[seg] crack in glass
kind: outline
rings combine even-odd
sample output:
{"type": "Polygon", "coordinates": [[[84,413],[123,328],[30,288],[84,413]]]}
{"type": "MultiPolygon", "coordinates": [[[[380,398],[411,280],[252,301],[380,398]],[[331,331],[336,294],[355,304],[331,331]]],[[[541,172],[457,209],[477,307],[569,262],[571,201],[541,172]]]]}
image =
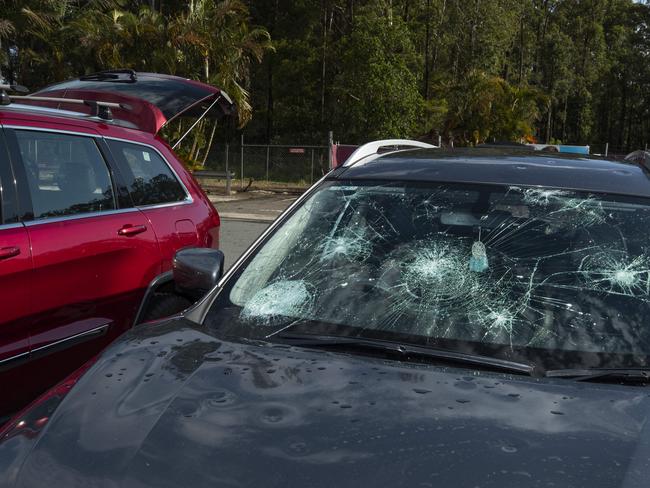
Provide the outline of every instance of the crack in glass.
{"type": "Polygon", "coordinates": [[[321,191],[299,210],[265,246],[274,258],[251,263],[255,276],[244,271],[230,299],[242,308],[239,319],[265,328],[306,320],[429,337],[532,347],[553,347],[599,351],[611,349],[626,350],[644,347],[647,336],[629,326],[629,319],[645,320],[650,299],[650,259],[646,232],[638,232],[650,223],[646,205],[604,200],[597,196],[566,190],[515,187],[500,188],[488,187],[368,185],[333,185],[321,191]]]}

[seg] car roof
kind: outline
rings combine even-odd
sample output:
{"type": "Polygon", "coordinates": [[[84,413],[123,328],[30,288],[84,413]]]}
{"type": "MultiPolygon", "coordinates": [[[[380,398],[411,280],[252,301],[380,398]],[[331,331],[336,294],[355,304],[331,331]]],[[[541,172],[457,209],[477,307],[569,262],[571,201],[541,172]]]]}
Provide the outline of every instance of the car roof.
{"type": "Polygon", "coordinates": [[[125,123],[119,120],[112,120],[110,121],[91,116],[84,113],[56,108],[33,105],[29,105],[21,103],[12,103],[9,105],[0,105],[0,119],[3,115],[10,116],[20,114],[30,116],[37,118],[40,116],[55,117],[60,117],[76,121],[81,121],[93,123],[109,124],[124,127],[133,128],[132,124],[125,123]]]}
{"type": "Polygon", "coordinates": [[[77,112],[15,103],[5,106],[0,106],[0,126],[13,128],[17,127],[34,128],[50,131],[76,133],[86,133],[99,135],[103,137],[116,138],[149,145],[160,147],[157,141],[165,143],[159,136],[130,127],[126,124],[114,121],[109,121],[77,112]]]}
{"type": "Polygon", "coordinates": [[[645,197],[650,197],[650,175],[641,167],[630,163],[576,155],[491,148],[465,148],[452,150],[432,149],[423,149],[396,151],[377,156],[361,163],[340,168],[333,173],[333,177],[340,179],[367,179],[397,181],[418,181],[459,183],[534,186],[551,187],[601,193],[607,193],[645,197]]]}

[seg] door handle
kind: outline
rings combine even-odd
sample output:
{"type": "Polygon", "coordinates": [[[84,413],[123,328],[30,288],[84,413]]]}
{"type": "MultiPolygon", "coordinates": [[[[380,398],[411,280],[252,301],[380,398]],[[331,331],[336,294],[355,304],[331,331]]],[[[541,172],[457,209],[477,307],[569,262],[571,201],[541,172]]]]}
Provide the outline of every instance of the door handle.
{"type": "Polygon", "coordinates": [[[134,225],[126,224],[122,228],[118,230],[118,235],[123,236],[133,236],[141,233],[146,231],[147,229],[146,225],[134,225]]]}
{"type": "Polygon", "coordinates": [[[20,249],[17,247],[6,247],[0,249],[0,259],[7,259],[13,257],[14,257],[20,254],[20,249]]]}

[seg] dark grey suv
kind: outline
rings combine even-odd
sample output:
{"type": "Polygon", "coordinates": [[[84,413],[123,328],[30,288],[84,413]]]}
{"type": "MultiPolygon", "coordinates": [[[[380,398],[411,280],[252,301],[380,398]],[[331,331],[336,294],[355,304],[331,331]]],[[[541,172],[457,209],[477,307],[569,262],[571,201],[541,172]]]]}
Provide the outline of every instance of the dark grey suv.
{"type": "Polygon", "coordinates": [[[435,148],[369,154],[364,150],[325,177],[283,214],[216,284],[223,256],[217,251],[180,251],[176,260],[177,286],[201,291],[215,285],[197,305],[177,317],[136,328],[9,423],[0,441],[0,486],[37,486],[55,481],[63,486],[85,486],[468,487],[646,487],[650,478],[650,396],[647,391],[650,345],[650,182],[646,168],[618,162],[493,149],[445,152],[435,148]]]}

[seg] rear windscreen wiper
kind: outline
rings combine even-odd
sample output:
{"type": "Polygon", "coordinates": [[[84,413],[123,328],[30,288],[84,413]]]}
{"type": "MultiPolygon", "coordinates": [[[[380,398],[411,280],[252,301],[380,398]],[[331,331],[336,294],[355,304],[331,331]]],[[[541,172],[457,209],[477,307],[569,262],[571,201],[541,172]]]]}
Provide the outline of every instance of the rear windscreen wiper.
{"type": "Polygon", "coordinates": [[[467,366],[476,366],[487,369],[511,373],[533,375],[534,366],[527,364],[492,357],[477,355],[451,350],[416,346],[375,339],[354,337],[344,337],[308,334],[286,333],[273,334],[274,338],[291,345],[302,347],[356,349],[367,351],[374,351],[406,360],[414,359],[421,360],[433,360],[437,362],[450,363],[467,366]]]}
{"type": "Polygon", "coordinates": [[[550,370],[546,371],[545,376],[553,378],[569,378],[578,381],[602,382],[628,384],[646,384],[650,383],[650,369],[646,368],[588,368],[584,369],[566,369],[550,370]]]}

